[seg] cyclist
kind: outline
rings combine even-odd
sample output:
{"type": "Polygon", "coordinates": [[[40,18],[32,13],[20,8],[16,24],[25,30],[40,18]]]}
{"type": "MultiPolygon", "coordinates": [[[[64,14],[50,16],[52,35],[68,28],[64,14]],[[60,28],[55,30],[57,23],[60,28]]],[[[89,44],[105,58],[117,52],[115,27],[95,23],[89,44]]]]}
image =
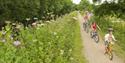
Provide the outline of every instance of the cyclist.
{"type": "Polygon", "coordinates": [[[93,15],[93,13],[92,12],[88,12],[88,20],[90,21],[93,15]]]}
{"type": "Polygon", "coordinates": [[[97,27],[97,26],[96,22],[92,22],[91,27],[92,31],[96,31],[97,27]]]}
{"type": "Polygon", "coordinates": [[[87,31],[88,23],[89,18],[88,13],[88,11],[86,11],[85,14],[83,21],[83,26],[85,31],[87,31]]]}
{"type": "Polygon", "coordinates": [[[101,29],[100,28],[95,21],[93,23],[92,21],[91,28],[92,32],[97,33],[97,27],[100,31],[101,29]]]}
{"type": "Polygon", "coordinates": [[[109,50],[109,43],[114,44],[112,41],[117,41],[114,36],[112,32],[113,32],[113,28],[111,27],[108,28],[108,33],[106,34],[104,38],[105,40],[105,51],[106,49],[105,54],[107,54],[109,50]]]}
{"type": "Polygon", "coordinates": [[[88,11],[85,12],[84,21],[86,22],[88,19],[88,11]]]}
{"type": "Polygon", "coordinates": [[[91,32],[92,35],[92,39],[95,34],[93,33],[96,33],[97,26],[96,22],[92,22],[91,26],[92,34],[91,32]]]}

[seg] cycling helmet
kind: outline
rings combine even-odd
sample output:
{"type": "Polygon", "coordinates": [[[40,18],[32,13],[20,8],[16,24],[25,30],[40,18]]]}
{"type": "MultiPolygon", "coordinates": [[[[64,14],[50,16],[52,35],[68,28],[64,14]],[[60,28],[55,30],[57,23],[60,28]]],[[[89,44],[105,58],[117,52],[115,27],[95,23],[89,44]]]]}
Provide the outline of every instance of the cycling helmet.
{"type": "Polygon", "coordinates": [[[113,30],[112,26],[109,26],[108,30],[109,32],[112,31],[113,31],[113,30]]]}

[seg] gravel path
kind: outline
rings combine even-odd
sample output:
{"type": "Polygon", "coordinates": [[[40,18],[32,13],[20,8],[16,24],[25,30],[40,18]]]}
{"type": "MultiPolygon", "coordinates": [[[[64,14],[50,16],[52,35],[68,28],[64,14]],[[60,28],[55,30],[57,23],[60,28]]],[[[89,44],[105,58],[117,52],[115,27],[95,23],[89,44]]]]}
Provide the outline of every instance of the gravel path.
{"type": "Polygon", "coordinates": [[[125,62],[124,62],[114,54],[114,57],[112,61],[110,60],[109,59],[108,55],[104,55],[104,50],[105,52],[104,47],[104,45],[102,41],[98,42],[100,43],[95,43],[93,39],[90,38],[89,34],[88,34],[85,32],[84,31],[82,25],[82,17],[80,13],[78,11],[78,17],[81,29],[81,34],[83,42],[83,46],[84,46],[83,52],[85,56],[89,63],[125,63],[125,62]]]}

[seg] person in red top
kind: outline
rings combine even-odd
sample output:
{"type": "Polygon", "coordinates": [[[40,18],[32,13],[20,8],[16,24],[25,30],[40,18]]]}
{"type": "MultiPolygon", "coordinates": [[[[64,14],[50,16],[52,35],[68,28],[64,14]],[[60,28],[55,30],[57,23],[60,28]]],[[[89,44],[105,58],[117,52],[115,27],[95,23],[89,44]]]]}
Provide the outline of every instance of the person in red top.
{"type": "Polygon", "coordinates": [[[95,23],[97,22],[92,22],[91,27],[91,31],[92,29],[91,33],[92,37],[91,35],[92,39],[97,33],[97,28],[100,30],[99,26],[95,23]]]}
{"type": "Polygon", "coordinates": [[[92,31],[95,32],[96,32],[97,26],[96,22],[93,22],[91,26],[92,31]]]}

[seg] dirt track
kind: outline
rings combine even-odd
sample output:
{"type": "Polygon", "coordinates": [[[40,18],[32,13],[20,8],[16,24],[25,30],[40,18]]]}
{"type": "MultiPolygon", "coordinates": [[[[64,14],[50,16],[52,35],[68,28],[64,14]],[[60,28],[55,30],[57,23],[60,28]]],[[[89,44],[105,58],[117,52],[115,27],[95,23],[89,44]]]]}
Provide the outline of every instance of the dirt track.
{"type": "Polygon", "coordinates": [[[82,25],[82,17],[80,13],[78,13],[78,17],[80,24],[81,30],[81,34],[83,42],[83,46],[84,46],[83,52],[85,56],[89,63],[125,63],[125,62],[124,62],[114,54],[114,57],[112,61],[110,60],[109,59],[108,55],[104,55],[104,50],[105,52],[104,47],[103,41],[98,42],[100,43],[95,43],[93,39],[90,38],[89,34],[88,34],[85,32],[84,31],[82,25]]]}

